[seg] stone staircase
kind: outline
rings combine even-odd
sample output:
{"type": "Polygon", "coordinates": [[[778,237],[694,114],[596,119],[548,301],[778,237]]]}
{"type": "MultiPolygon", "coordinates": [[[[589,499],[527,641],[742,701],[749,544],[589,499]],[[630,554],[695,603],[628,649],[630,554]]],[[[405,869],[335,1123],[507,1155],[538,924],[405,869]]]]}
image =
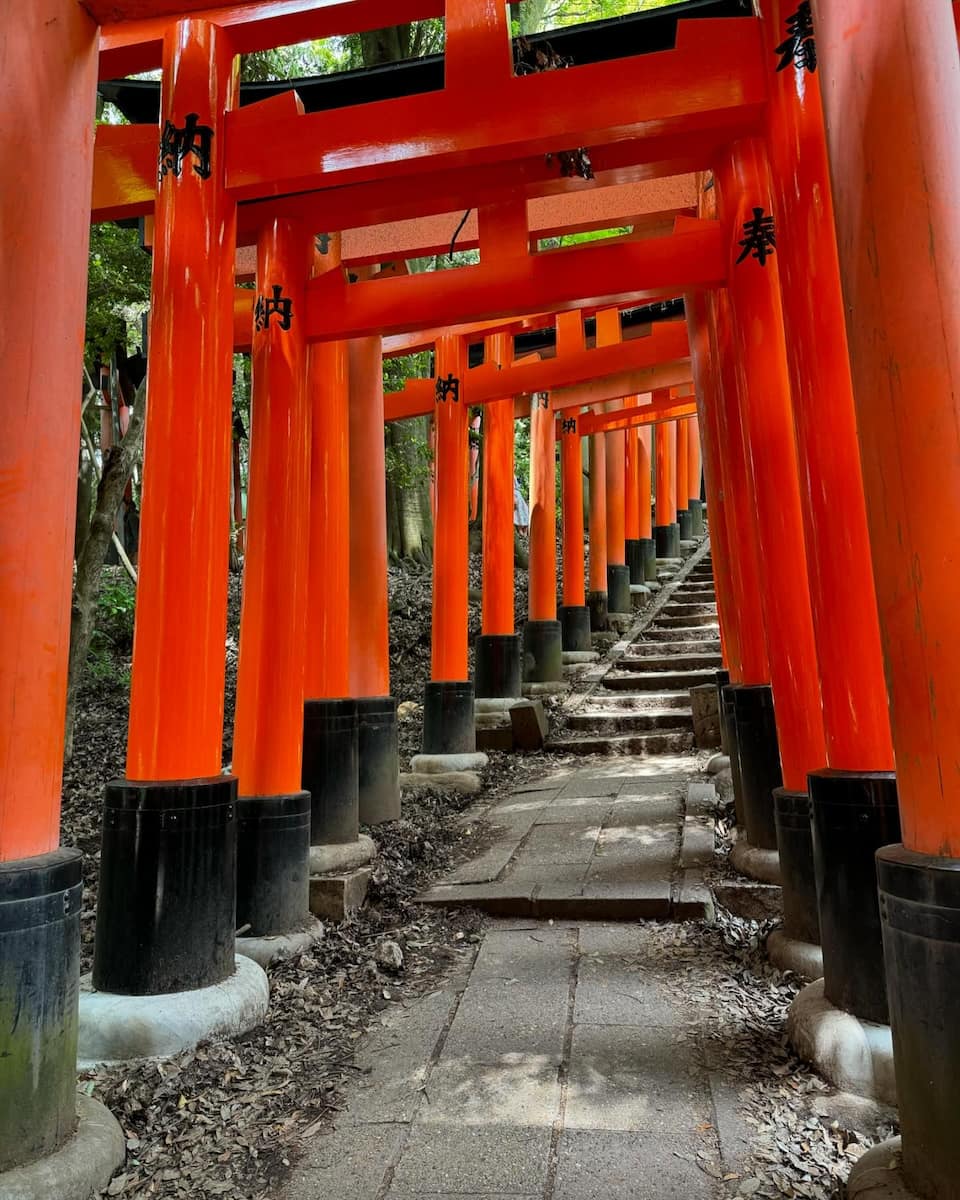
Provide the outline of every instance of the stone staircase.
{"type": "Polygon", "coordinates": [[[693,747],[693,725],[688,689],[715,681],[715,670],[722,665],[711,562],[708,555],[674,576],[665,574],[652,617],[602,670],[589,677],[594,685],[575,708],[565,715],[565,730],[552,736],[545,748],[563,754],[650,755],[680,753],[693,747]]]}

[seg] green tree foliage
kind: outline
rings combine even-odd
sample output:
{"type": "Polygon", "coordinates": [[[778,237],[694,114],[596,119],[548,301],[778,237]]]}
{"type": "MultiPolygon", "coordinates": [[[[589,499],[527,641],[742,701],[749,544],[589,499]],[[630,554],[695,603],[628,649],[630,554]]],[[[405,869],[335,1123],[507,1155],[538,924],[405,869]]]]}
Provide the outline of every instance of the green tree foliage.
{"type": "Polygon", "coordinates": [[[511,3],[512,33],[516,34],[529,34],[599,20],[628,15],[642,11],[659,8],[678,3],[678,0],[522,0],[518,3],[511,3]]]}
{"type": "Polygon", "coordinates": [[[128,333],[149,305],[150,291],[151,260],[141,247],[138,230],[107,223],[91,227],[86,324],[86,354],[89,364],[96,360],[109,360],[117,343],[128,346],[128,333]]]}

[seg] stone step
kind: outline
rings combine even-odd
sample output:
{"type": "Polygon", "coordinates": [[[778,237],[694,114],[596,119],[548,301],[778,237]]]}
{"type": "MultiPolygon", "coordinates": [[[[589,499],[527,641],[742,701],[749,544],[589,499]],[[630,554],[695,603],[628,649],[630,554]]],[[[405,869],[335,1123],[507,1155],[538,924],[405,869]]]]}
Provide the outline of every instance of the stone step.
{"type": "Polygon", "coordinates": [[[715,671],[652,672],[645,674],[626,672],[622,674],[607,672],[602,681],[603,686],[610,690],[624,690],[643,691],[661,689],[686,689],[708,683],[716,683],[715,671]]]}
{"type": "Polygon", "coordinates": [[[674,596],[668,598],[661,611],[666,615],[700,615],[717,612],[715,602],[704,600],[688,600],[674,596]]]}
{"type": "Polygon", "coordinates": [[[694,743],[692,730],[678,730],[664,732],[628,733],[607,735],[601,734],[585,734],[550,739],[543,748],[548,752],[579,755],[630,755],[639,757],[664,754],[677,754],[692,748],[694,743]]]}
{"type": "Polygon", "coordinates": [[[721,650],[721,645],[718,638],[706,638],[686,641],[652,642],[639,641],[632,644],[628,651],[628,655],[656,657],[690,654],[719,654],[721,650]]]}
{"type": "Polygon", "coordinates": [[[716,669],[722,667],[722,655],[718,652],[707,652],[696,654],[670,654],[663,656],[625,654],[617,663],[618,668],[639,673],[685,670],[703,670],[711,668],[716,669]]]}
{"type": "Polygon", "coordinates": [[[646,692],[633,696],[614,693],[610,694],[599,692],[591,696],[589,702],[591,710],[607,712],[653,711],[669,708],[690,711],[690,700],[689,691],[680,690],[672,691],[665,691],[659,692],[646,692]]]}
{"type": "Polygon", "coordinates": [[[710,919],[712,903],[704,888],[681,887],[674,899],[669,879],[657,880],[640,879],[632,883],[584,885],[574,889],[567,886],[506,881],[465,885],[440,884],[417,896],[415,902],[447,908],[469,907],[500,917],[610,921],[671,920],[678,921],[710,919]]]}
{"type": "Polygon", "coordinates": [[[699,603],[710,603],[715,601],[715,592],[714,588],[687,587],[681,584],[676,587],[671,593],[671,599],[682,602],[699,603]]]}
{"type": "Polygon", "coordinates": [[[649,627],[645,630],[643,636],[653,642],[696,641],[716,641],[718,636],[716,623],[708,625],[686,626],[668,626],[663,628],[649,627]]]}
{"type": "Polygon", "coordinates": [[[655,619],[656,627],[673,629],[706,626],[716,628],[718,624],[717,613],[713,613],[670,615],[666,612],[661,612],[655,619]]]}
{"type": "Polygon", "coordinates": [[[567,718],[569,728],[584,732],[610,734],[643,732],[657,730],[683,732],[692,729],[692,712],[676,708],[651,709],[611,711],[607,710],[590,710],[576,713],[567,718]]]}

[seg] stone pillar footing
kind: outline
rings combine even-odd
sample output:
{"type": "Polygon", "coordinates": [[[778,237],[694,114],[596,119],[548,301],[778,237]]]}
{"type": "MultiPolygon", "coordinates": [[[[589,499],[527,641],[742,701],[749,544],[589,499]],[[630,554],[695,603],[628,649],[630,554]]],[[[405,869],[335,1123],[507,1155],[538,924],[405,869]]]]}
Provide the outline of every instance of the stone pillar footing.
{"type": "Polygon", "coordinates": [[[591,609],[585,605],[581,606],[560,606],[559,613],[561,628],[562,651],[588,651],[592,650],[591,633],[591,609]]]}
{"type": "Polygon", "coordinates": [[[469,681],[431,681],[426,684],[425,690],[422,746],[423,756],[472,755],[476,753],[476,745],[473,683],[469,681]]]}
{"type": "Polygon", "coordinates": [[[854,1163],[849,1175],[845,1193],[848,1200],[919,1200],[918,1194],[910,1188],[905,1177],[901,1137],[895,1137],[874,1146],[867,1151],[854,1163]]]}
{"type": "Polygon", "coordinates": [[[629,567],[624,564],[608,564],[607,571],[607,581],[608,613],[632,613],[632,603],[630,591],[630,574],[629,567]]]}
{"type": "Polygon", "coordinates": [[[95,989],[89,975],[82,978],[79,1010],[78,1067],[86,1070],[96,1064],[169,1057],[196,1046],[199,1042],[215,1036],[236,1036],[258,1025],[266,1017],[269,1001],[269,984],[264,970],[250,958],[240,955],[234,957],[234,970],[226,979],[212,986],[156,995],[136,995],[120,994],[95,989]]]}
{"type": "Polygon", "coordinates": [[[819,979],[807,985],[791,1002],[787,1020],[788,1038],[796,1053],[838,1088],[891,1106],[897,1103],[891,1030],[889,1025],[867,1021],[834,1005],[824,994],[824,979],[819,979]]]}
{"type": "Polygon", "coordinates": [[[237,857],[237,779],[232,776],[155,783],[120,780],[106,785],[92,985],[101,993],[156,998],[166,994],[196,993],[226,982],[234,976],[235,900],[237,857]]]}
{"type": "Polygon", "coordinates": [[[797,939],[789,936],[783,928],[775,928],[767,937],[766,947],[769,960],[781,971],[789,971],[808,982],[820,979],[823,973],[822,951],[819,944],[797,939]]]}
{"type": "Polygon", "coordinates": [[[562,633],[561,622],[557,620],[531,620],[525,623],[523,631],[523,683],[548,683],[562,680],[562,633]]]}
{"type": "Polygon", "coordinates": [[[375,825],[399,819],[401,815],[399,771],[399,753],[396,700],[391,696],[357,698],[359,775],[358,784],[360,824],[375,825]]]}
{"type": "Polygon", "coordinates": [[[522,679],[522,653],[520,636],[515,634],[503,635],[487,635],[481,634],[475,642],[475,694],[477,698],[494,698],[519,696],[522,679]]]}
{"type": "Polygon", "coordinates": [[[15,1167],[0,1173],[0,1195],[6,1200],[89,1200],[91,1195],[104,1193],[112,1177],[125,1160],[125,1137],[121,1126],[105,1106],[95,1099],[80,1094],[75,1097],[76,1125],[71,1135],[54,1151],[23,1166],[15,1167]]]}
{"type": "Polygon", "coordinates": [[[731,866],[741,874],[761,882],[780,885],[781,881],[779,857],[776,850],[764,849],[751,845],[745,836],[740,836],[732,848],[729,858],[731,866]]]}
{"type": "Polygon", "coordinates": [[[262,936],[238,936],[236,943],[236,953],[251,959],[265,969],[271,966],[297,957],[308,950],[324,937],[324,925],[308,912],[302,923],[303,928],[283,934],[262,936]]]}

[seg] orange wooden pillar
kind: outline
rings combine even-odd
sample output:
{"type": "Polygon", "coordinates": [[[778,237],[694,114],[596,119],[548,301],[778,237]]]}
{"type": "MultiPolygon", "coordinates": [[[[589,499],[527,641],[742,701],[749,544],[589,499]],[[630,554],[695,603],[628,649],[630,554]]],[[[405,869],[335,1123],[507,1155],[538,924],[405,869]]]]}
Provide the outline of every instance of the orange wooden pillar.
{"type": "Polygon", "coordinates": [[[225,192],[224,136],[226,113],[237,101],[237,61],[228,32],[200,18],[171,23],[164,37],[159,172],[155,208],[143,497],[126,780],[107,786],[93,974],[97,991],[146,994],[195,989],[223,982],[234,973],[236,814],[236,777],[221,774],[231,473],[233,310],[236,208],[225,192]],[[183,430],[192,430],[188,473],[184,473],[183,430]],[[187,832],[177,839],[162,834],[174,822],[187,832]],[[203,398],[203,419],[198,421],[197,398],[203,398]],[[151,936],[143,937],[143,922],[148,920],[151,936]]]}
{"type": "MultiPolygon", "coordinates": [[[[659,422],[655,428],[656,479],[656,524],[653,531],[657,558],[666,559],[678,559],[680,554],[675,485],[676,441],[676,421],[659,422]]],[[[669,393],[666,388],[653,392],[655,402],[665,400],[669,393]]]]}
{"type": "Polygon", "coordinates": [[[359,763],[359,813],[361,823],[376,824],[400,816],[399,760],[396,704],[390,693],[384,422],[381,338],[374,336],[348,342],[350,494],[350,590],[350,695],[357,700],[359,763]]]}
{"type": "Polygon", "coordinates": [[[310,795],[301,789],[301,772],[309,537],[310,439],[304,325],[306,287],[314,242],[307,228],[292,220],[277,218],[262,229],[257,242],[257,291],[252,348],[252,387],[246,559],[244,565],[233,755],[233,767],[238,779],[237,924],[254,937],[284,933],[301,928],[308,912],[308,851],[310,840],[310,795]]]}
{"type": "MultiPolygon", "coordinates": [[[[652,461],[652,450],[655,436],[649,425],[640,429],[638,456],[639,490],[639,537],[643,567],[643,582],[648,583],[655,582],[657,573],[655,540],[653,534],[652,498],[653,494],[652,461]]],[[[645,402],[649,402],[648,396],[645,402]]]]}
{"type": "Polygon", "coordinates": [[[705,532],[701,495],[702,465],[701,437],[698,418],[694,417],[689,419],[688,426],[687,489],[688,493],[687,506],[691,515],[691,535],[700,538],[705,532]]]}
{"type": "MultiPolygon", "coordinates": [[[[351,543],[349,426],[350,422],[349,352],[347,342],[335,341],[311,344],[307,354],[307,399],[310,433],[308,580],[304,676],[302,788],[311,795],[310,842],[315,845],[357,841],[359,810],[359,727],[356,699],[350,696],[351,625],[350,600],[351,543]]],[[[341,269],[341,236],[337,232],[314,242],[312,277],[341,269]]]]}
{"type": "MultiPolygon", "coordinates": [[[[960,64],[951,5],[890,1],[879,7],[859,0],[818,0],[814,7],[843,296],[899,794],[903,844],[881,850],[877,858],[889,1003],[902,1134],[902,1173],[908,1189],[939,1200],[956,1195],[960,1166],[957,1114],[960,1109],[960,1050],[955,1021],[960,907],[960,810],[956,795],[960,708],[957,686],[957,564],[960,535],[955,521],[937,519],[960,506],[960,235],[955,206],[960,189],[960,64]]],[[[887,1167],[890,1155],[879,1149],[870,1162],[887,1167]]]]}
{"type": "Polygon", "coordinates": [[[715,585],[723,661],[731,679],[739,682],[742,676],[739,598],[734,587],[732,564],[733,554],[728,533],[728,501],[725,485],[728,466],[720,433],[720,407],[722,403],[718,365],[711,349],[709,316],[706,297],[700,293],[685,295],[684,301],[698,409],[702,415],[699,425],[703,432],[704,470],[710,514],[711,559],[715,585]]]}
{"type": "Polygon", "coordinates": [[[559,612],[562,630],[562,649],[567,652],[589,652],[591,648],[590,627],[590,611],[586,604],[584,538],[583,494],[583,450],[575,409],[560,416],[562,511],[562,602],[559,612]]]}
{"type": "MultiPolygon", "coordinates": [[[[821,768],[826,760],[815,645],[807,579],[799,483],[776,256],[770,253],[768,216],[773,208],[764,145],[756,138],[737,142],[717,163],[716,180],[720,217],[728,243],[728,286],[739,369],[742,376],[743,431],[753,470],[765,626],[783,784],[790,792],[805,792],[807,772],[821,768]]],[[[775,852],[777,844],[773,800],[765,785],[761,792],[744,792],[749,840],[762,851],[775,852]]],[[[766,705],[751,718],[769,730],[768,754],[772,757],[773,725],[766,705]]]]}
{"type": "MultiPolygon", "coordinates": [[[[784,235],[776,239],[791,386],[812,612],[818,660],[828,769],[813,772],[808,778],[811,812],[817,840],[820,902],[811,896],[809,930],[822,928],[824,993],[827,1000],[866,1019],[887,1021],[879,909],[872,860],[877,846],[898,838],[893,754],[833,218],[818,73],[811,70],[803,38],[793,41],[794,9],[781,0],[765,0],[762,23],[768,61],[776,63],[767,112],[767,136],[777,220],[784,235]],[[851,821],[855,812],[862,832],[855,838],[835,820],[839,805],[851,821]]],[[[776,796],[777,810],[795,803],[789,796],[776,796]]]]}
{"type": "MultiPolygon", "coordinates": [[[[0,532],[0,588],[4,617],[0,630],[0,687],[4,716],[0,737],[3,787],[0,802],[0,1090],[0,1173],[49,1156],[74,1135],[76,1120],[76,1054],[80,935],[81,856],[77,850],[59,849],[63,740],[68,664],[73,545],[89,219],[83,199],[91,193],[98,47],[97,26],[73,0],[38,0],[34,5],[5,8],[4,64],[0,79],[0,172],[5,182],[0,191],[0,262],[9,292],[3,321],[6,426],[0,452],[4,496],[0,532]]],[[[91,1189],[104,1186],[119,1162],[111,1161],[91,1189]]]]}
{"type": "Polygon", "coordinates": [[[556,424],[548,392],[537,392],[532,395],[530,426],[530,540],[528,618],[523,631],[523,683],[541,687],[559,683],[563,679],[561,625],[557,615],[556,528],[556,424]]]}
{"type": "MultiPolygon", "coordinates": [[[[626,563],[626,523],[625,502],[626,480],[626,437],[623,429],[605,433],[605,473],[607,528],[607,582],[608,612],[624,614],[632,611],[629,568],[626,563]]],[[[615,401],[606,406],[607,412],[622,409],[622,401],[615,401]]]]}
{"type": "Polygon", "coordinates": [[[674,479],[678,526],[681,541],[690,541],[692,529],[690,514],[688,506],[689,490],[687,479],[688,469],[689,424],[687,420],[678,420],[676,424],[676,459],[674,479]]]}
{"type": "MultiPolygon", "coordinates": [[[[512,395],[484,405],[482,417],[483,494],[482,503],[482,631],[475,648],[475,691],[477,700],[521,696],[521,662],[520,637],[515,633],[514,538],[514,403],[512,395]]],[[[508,368],[513,359],[513,337],[508,334],[495,334],[485,340],[485,361],[496,362],[502,368],[508,368]]]]}
{"type": "Polygon", "coordinates": [[[589,590],[587,601],[590,612],[591,631],[600,631],[608,628],[607,563],[607,518],[606,505],[605,434],[590,434],[589,445],[589,590]]]}
{"type": "MultiPolygon", "coordinates": [[[[422,759],[474,754],[476,748],[473,683],[468,679],[468,524],[469,502],[468,457],[468,410],[464,390],[467,367],[466,347],[461,336],[446,333],[437,340],[435,353],[436,503],[432,604],[431,679],[425,691],[422,759]]],[[[414,757],[414,770],[420,764],[414,757]]]]}
{"type": "MultiPolygon", "coordinates": [[[[642,547],[640,541],[640,518],[641,430],[638,425],[625,431],[625,464],[624,509],[625,556],[631,586],[643,585],[645,577],[642,547]]],[[[633,408],[639,406],[639,397],[633,396],[626,402],[626,406],[633,408]]]]}

